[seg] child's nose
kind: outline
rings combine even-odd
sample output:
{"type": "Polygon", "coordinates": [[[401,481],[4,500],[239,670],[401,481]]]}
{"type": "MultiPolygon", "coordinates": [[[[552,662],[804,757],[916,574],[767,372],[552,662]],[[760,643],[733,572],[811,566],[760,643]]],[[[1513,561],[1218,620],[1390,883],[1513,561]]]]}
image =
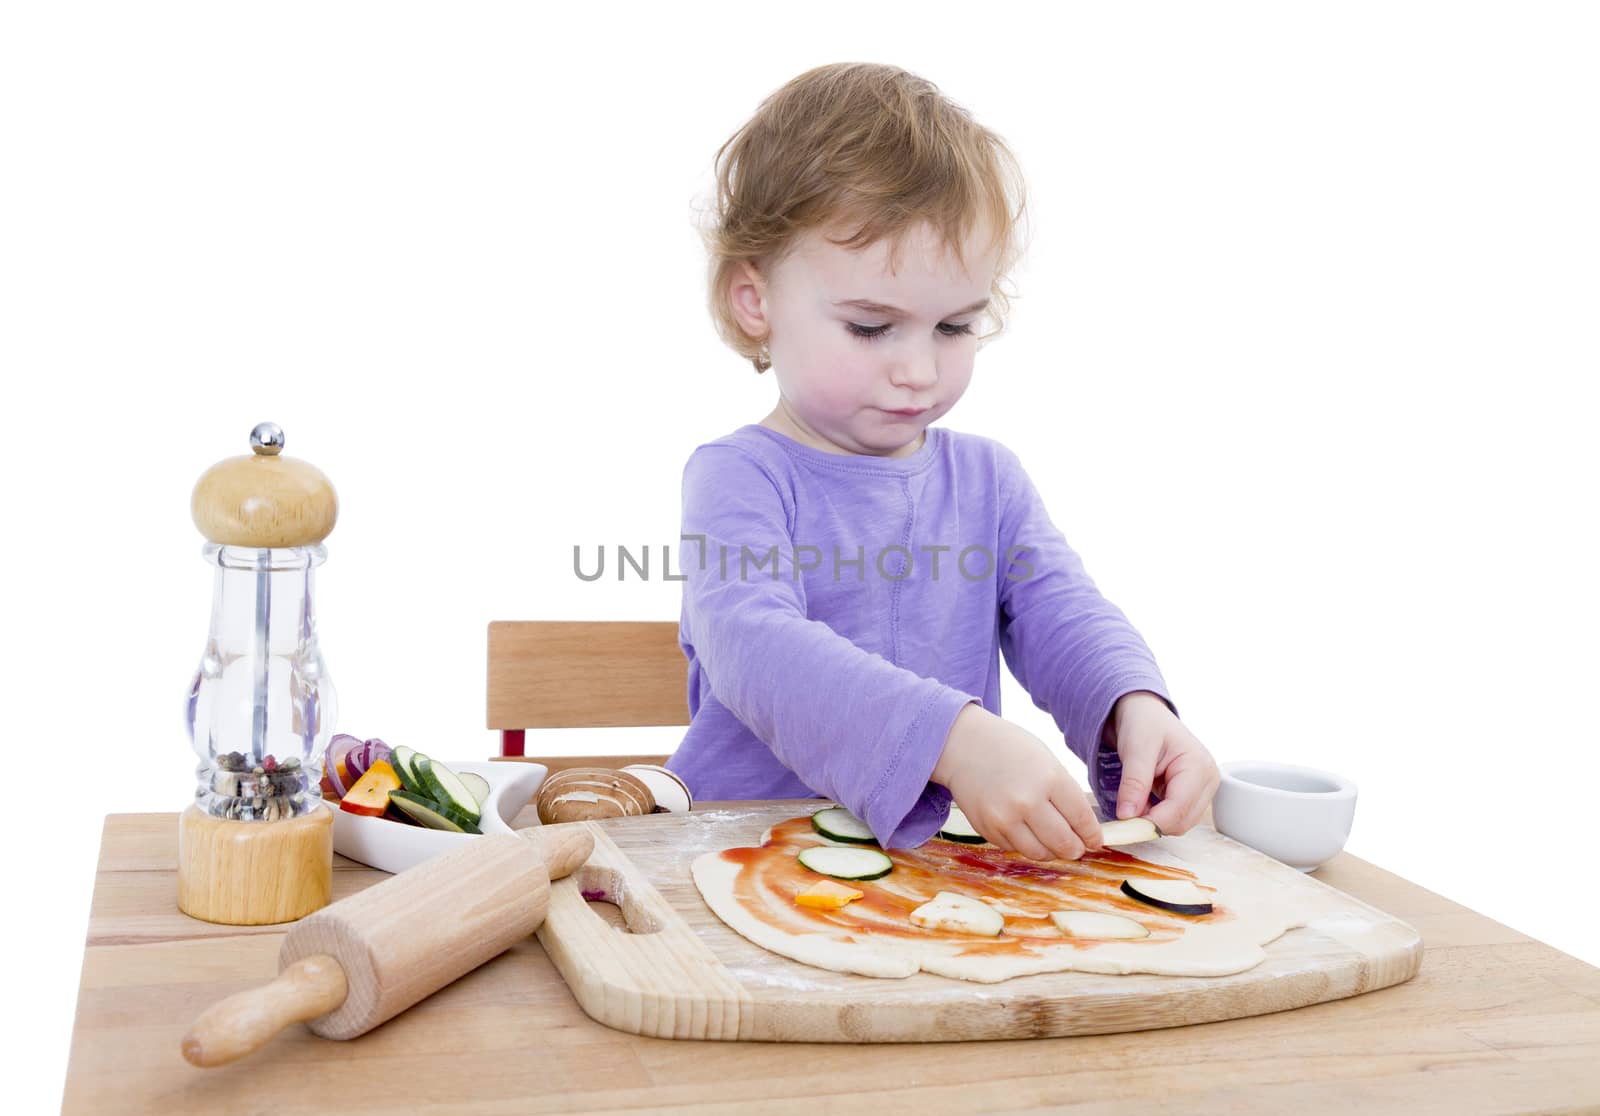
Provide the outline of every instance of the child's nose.
{"type": "Polygon", "coordinates": [[[896,364],[892,377],[893,382],[898,386],[914,390],[924,389],[935,385],[939,378],[936,357],[932,354],[917,354],[903,359],[896,364]]]}

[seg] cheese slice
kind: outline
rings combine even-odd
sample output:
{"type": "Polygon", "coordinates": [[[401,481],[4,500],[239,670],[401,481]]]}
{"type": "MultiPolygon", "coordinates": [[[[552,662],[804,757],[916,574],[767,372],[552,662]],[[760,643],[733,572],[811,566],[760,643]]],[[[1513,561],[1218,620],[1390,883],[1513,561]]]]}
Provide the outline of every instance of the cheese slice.
{"type": "Polygon", "coordinates": [[[975,898],[941,890],[934,898],[911,912],[909,919],[915,925],[933,930],[943,930],[994,937],[1003,930],[1004,918],[1000,911],[975,898]]]}
{"type": "Polygon", "coordinates": [[[819,909],[834,910],[841,909],[850,902],[863,897],[864,893],[831,879],[824,879],[795,896],[795,902],[800,905],[819,909]]]}

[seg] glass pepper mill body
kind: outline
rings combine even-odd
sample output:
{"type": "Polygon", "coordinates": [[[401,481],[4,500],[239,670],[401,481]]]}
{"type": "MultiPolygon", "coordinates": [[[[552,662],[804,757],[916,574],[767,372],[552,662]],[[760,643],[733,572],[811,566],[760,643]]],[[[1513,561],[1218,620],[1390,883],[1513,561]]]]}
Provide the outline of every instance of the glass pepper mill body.
{"type": "Polygon", "coordinates": [[[216,568],[210,630],[187,700],[187,727],[198,757],[196,800],[201,809],[220,819],[272,821],[304,814],[320,800],[320,761],[336,721],[337,699],[317,642],[313,588],[314,570],[327,556],[322,545],[260,549],[208,543],[203,554],[216,568]]]}
{"type": "Polygon", "coordinates": [[[282,456],[282,430],[266,422],[251,431],[251,455],[227,458],[202,475],[191,497],[191,515],[207,541],[203,553],[215,569],[211,620],[205,647],[187,695],[186,724],[198,761],[193,801],[179,816],[178,906],[185,913],[208,922],[254,925],[279,923],[301,918],[331,901],[333,813],[320,794],[322,756],[334,728],[337,701],[318,646],[312,577],[327,553],[321,545],[337,518],[337,501],[330,481],[309,463],[282,456]]]}

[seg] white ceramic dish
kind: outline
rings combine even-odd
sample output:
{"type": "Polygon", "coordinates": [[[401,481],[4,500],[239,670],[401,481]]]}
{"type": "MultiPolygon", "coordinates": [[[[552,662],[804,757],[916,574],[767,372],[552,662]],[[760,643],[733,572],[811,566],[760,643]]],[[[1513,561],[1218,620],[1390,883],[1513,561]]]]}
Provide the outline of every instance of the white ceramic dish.
{"type": "MultiPolygon", "coordinates": [[[[473,840],[475,835],[428,829],[380,817],[365,816],[347,811],[334,807],[334,851],[345,857],[394,874],[473,840]]],[[[490,791],[483,804],[479,828],[486,834],[515,832],[509,823],[529,804],[549,769],[538,763],[450,761],[444,763],[455,772],[474,772],[489,782],[490,791]]]]}
{"type": "Polygon", "coordinates": [[[1214,827],[1221,833],[1306,873],[1320,867],[1343,848],[1351,827],[1357,796],[1356,784],[1336,774],[1312,768],[1265,761],[1235,761],[1220,765],[1221,781],[1212,802],[1214,827]]]}

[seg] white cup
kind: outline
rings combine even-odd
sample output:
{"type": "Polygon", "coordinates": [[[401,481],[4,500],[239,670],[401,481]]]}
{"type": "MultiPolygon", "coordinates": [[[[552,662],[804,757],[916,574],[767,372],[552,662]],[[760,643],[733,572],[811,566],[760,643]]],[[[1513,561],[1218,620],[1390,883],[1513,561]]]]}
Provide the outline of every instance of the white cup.
{"type": "Polygon", "coordinates": [[[1309,872],[1325,863],[1342,849],[1350,831],[1358,792],[1354,783],[1336,774],[1312,768],[1265,761],[1234,761],[1220,765],[1221,781],[1211,806],[1216,830],[1301,871],[1309,872]]]}

